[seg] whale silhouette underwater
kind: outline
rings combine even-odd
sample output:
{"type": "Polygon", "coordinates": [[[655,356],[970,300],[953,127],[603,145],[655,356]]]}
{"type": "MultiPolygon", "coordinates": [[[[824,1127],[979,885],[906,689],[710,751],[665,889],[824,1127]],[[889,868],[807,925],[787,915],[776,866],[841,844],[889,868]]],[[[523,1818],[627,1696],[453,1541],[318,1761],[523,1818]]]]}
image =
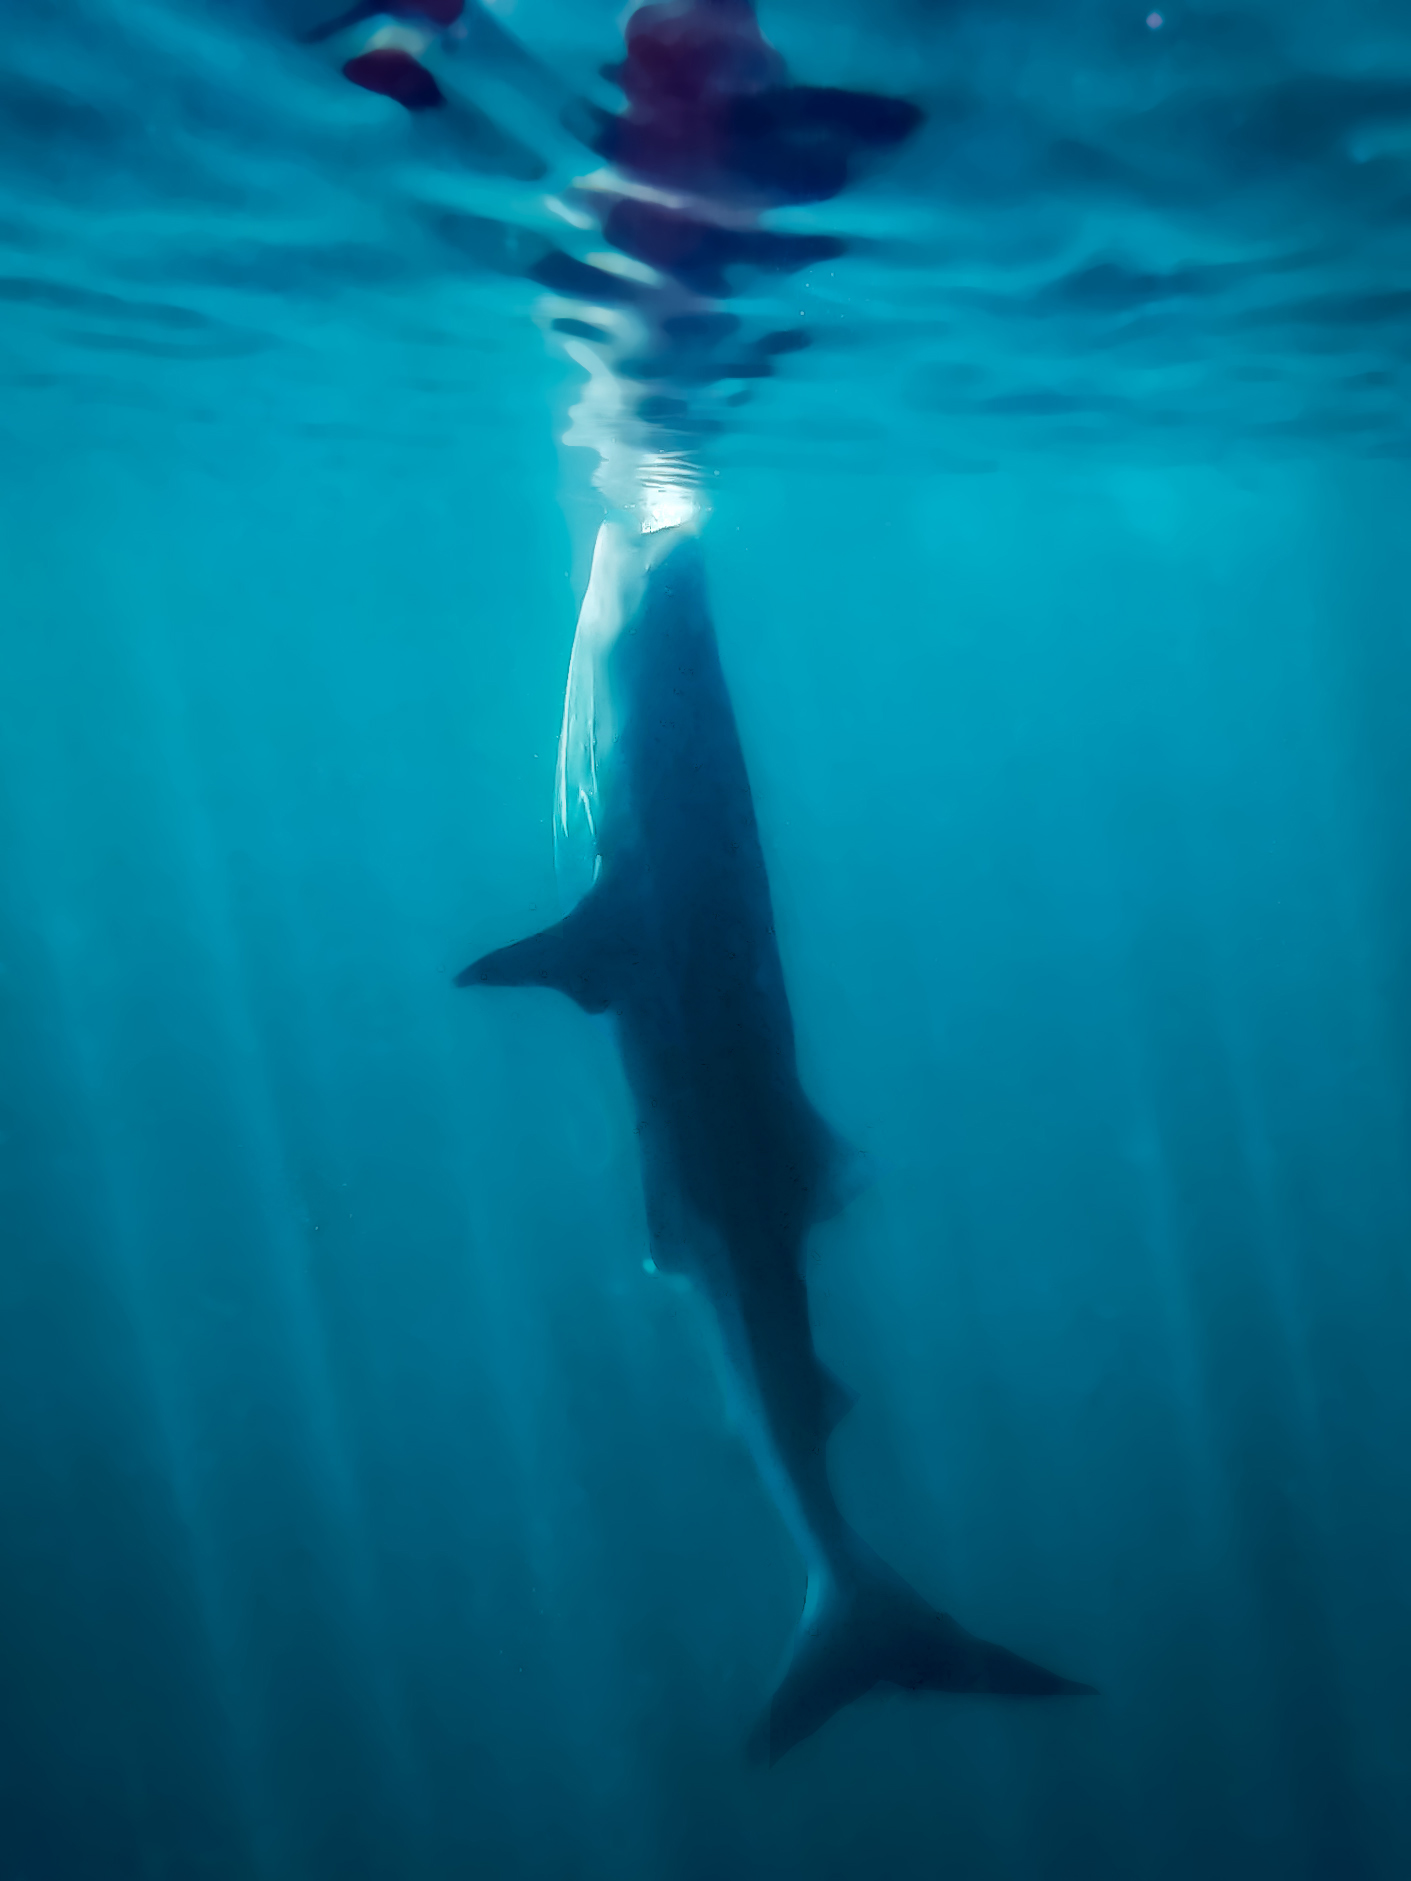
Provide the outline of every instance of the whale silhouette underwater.
{"type": "Polygon", "coordinates": [[[636,1110],[653,1259],[662,1271],[688,1275],[714,1310],[747,1418],[755,1459],[808,1564],[807,1596],[790,1663],[752,1737],[752,1752],[772,1763],[873,1685],[1016,1696],[1070,1695],[1090,1690],[981,1639],[932,1609],[849,1528],[828,1480],[826,1443],[851,1398],[820,1361],[812,1340],[803,1258],[808,1230],[842,1203],[838,1143],[799,1085],[793,1027],[773,926],[770,893],[744,761],[708,611],[699,544],[685,527],[635,539],[610,524],[599,540],[593,579],[625,602],[622,608],[586,608],[573,656],[560,774],[590,778],[598,879],[569,915],[548,930],[480,958],[457,977],[459,986],[547,986],[566,994],[589,1013],[611,1013],[636,1110]]]}
{"type": "MultiPolygon", "coordinates": [[[[602,239],[637,266],[615,273],[484,217],[443,217],[442,232],[488,266],[522,274],[562,298],[550,323],[597,384],[611,383],[612,432],[574,438],[599,443],[607,507],[574,642],[558,757],[558,836],[582,851],[577,905],[554,927],[480,958],[457,977],[458,986],[553,988],[613,1022],[636,1111],[653,1264],[690,1280],[714,1312],[759,1469],[807,1564],[807,1595],[789,1663],[751,1738],[752,1754],[771,1764],[873,1686],[1020,1697],[1089,1692],[936,1612],[846,1524],[829,1483],[826,1443],[852,1398],[821,1362],[813,1344],[804,1262],[808,1232],[847,1200],[843,1149],[803,1091],[749,780],[710,618],[699,539],[705,508],[692,494],[690,394],[716,382],[767,376],[772,358],[808,342],[804,333],[767,334],[741,349],[736,318],[719,310],[737,268],[784,274],[844,252],[841,239],[761,227],[768,208],[832,198],[869,154],[901,144],[922,120],[914,104],[862,92],[794,85],[746,0],[660,0],[628,16],[625,59],[604,71],[627,101],[618,115],[573,97],[471,0],[362,0],[301,36],[309,43],[340,39],[367,22],[373,31],[341,66],[346,78],[418,115],[445,112],[448,99],[424,58],[451,41],[516,79],[572,138],[612,166],[589,200],[602,239]]],[[[531,178],[545,168],[463,100],[483,166],[531,178]]]]}

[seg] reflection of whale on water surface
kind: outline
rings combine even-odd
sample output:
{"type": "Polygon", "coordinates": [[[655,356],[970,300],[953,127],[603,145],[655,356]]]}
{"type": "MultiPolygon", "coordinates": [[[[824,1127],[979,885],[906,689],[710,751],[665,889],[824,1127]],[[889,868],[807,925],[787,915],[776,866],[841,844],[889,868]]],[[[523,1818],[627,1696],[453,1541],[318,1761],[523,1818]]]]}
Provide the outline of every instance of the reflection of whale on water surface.
{"type": "Polygon", "coordinates": [[[575,646],[560,759],[559,823],[581,819],[595,851],[594,885],[562,923],[468,967],[459,984],[557,987],[590,1012],[611,1012],[636,1106],[654,1264],[690,1276],[714,1310],[761,1472],[808,1563],[808,1596],[791,1663],[757,1731],[756,1748],[771,1762],[872,1685],[1007,1695],[1053,1695],[1087,1690],[972,1635],[928,1606],[851,1531],[836,1506],[826,1465],[826,1439],[851,1400],[814,1351],[802,1262],[808,1229],[842,1204],[838,1143],[802,1091],[750,789],[707,608],[698,546],[685,528],[640,534],[610,523],[603,529],[575,646]]]}

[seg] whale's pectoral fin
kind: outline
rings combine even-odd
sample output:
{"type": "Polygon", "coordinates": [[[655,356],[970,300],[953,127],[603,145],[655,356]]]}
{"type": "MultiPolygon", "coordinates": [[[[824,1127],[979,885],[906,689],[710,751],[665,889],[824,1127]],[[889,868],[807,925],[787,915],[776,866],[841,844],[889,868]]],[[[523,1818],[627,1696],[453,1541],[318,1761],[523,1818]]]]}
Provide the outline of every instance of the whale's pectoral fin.
{"type": "Polygon", "coordinates": [[[972,1635],[950,1618],[933,1610],[910,1588],[860,1545],[848,1573],[830,1586],[802,1625],[788,1669],[748,1744],[752,1759],[772,1764],[819,1728],[835,1712],[879,1684],[892,1684],[913,1692],[930,1690],[1002,1697],[1036,1697],[1090,1694],[1094,1688],[1063,1678],[1005,1648],[972,1635]]]}
{"type": "Polygon", "coordinates": [[[526,939],[483,956],[455,977],[456,986],[547,986],[563,992],[589,1013],[602,1013],[612,1004],[614,952],[607,938],[594,893],[589,895],[562,921],[526,939]]]}

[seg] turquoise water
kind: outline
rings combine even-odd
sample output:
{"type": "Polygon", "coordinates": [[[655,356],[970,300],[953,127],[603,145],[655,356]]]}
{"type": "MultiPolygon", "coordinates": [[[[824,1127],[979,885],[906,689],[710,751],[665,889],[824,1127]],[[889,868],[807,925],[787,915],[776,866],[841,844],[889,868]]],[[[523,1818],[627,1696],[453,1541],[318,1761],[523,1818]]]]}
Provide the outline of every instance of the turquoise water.
{"type": "MultiPolygon", "coordinates": [[[[0,1876],[5,1881],[446,1881],[471,1875],[633,1881],[779,1876],[987,1881],[1392,1881],[1407,1871],[1411,1011],[1405,276],[1411,53],[1392,10],[1307,22],[1268,11],[1129,21],[1120,11],[761,14],[800,76],[915,95],[931,113],[919,143],[859,190],[790,224],[846,231],[855,253],[742,303],[814,334],[709,450],[708,575],[771,875],[805,1086],[871,1167],[870,1186],[815,1238],[809,1281],[819,1351],[858,1396],[829,1453],[848,1518],[930,1598],[981,1632],[1101,1688],[1098,1698],[1040,1706],[874,1692],[765,1773],[740,1754],[798,1615],[803,1569],[727,1415],[695,1300],[649,1272],[633,1121],[612,1037],[565,1001],[453,992],[458,967],[556,914],[550,810],[563,680],[597,512],[582,464],[553,441],[571,388],[532,326],[533,289],[453,261],[424,205],[531,216],[529,185],[472,179],[387,102],[345,88],[274,18],[187,8],[28,9],[5,67],[0,697],[0,1130],[0,1876]]],[[[575,83],[615,51],[612,11],[521,4],[509,23],[575,83]]]]}

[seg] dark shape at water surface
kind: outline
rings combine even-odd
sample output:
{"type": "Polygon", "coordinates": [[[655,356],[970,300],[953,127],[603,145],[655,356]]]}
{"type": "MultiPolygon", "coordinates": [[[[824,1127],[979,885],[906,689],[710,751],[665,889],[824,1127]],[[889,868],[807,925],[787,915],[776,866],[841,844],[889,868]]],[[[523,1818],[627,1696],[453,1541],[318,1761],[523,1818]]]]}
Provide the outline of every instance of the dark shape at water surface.
{"type": "Polygon", "coordinates": [[[553,247],[548,247],[542,258],[524,270],[525,277],[554,293],[587,300],[599,305],[626,305],[642,298],[642,288],[637,284],[609,271],[578,260],[553,247]]]}
{"type": "Polygon", "coordinates": [[[397,48],[378,48],[348,60],[342,68],[344,76],[359,87],[390,98],[413,113],[445,106],[445,96],[433,74],[409,53],[397,48]]]}
{"type": "Polygon", "coordinates": [[[835,1503],[826,1465],[827,1437],[852,1400],[817,1357],[802,1261],[808,1231],[845,1201],[837,1139],[803,1092],[751,792],[707,606],[698,547],[687,538],[647,575],[643,599],[594,674],[595,710],[608,708],[617,733],[598,770],[597,883],[566,919],[532,938],[483,957],[458,976],[458,985],[556,987],[591,1013],[611,1013],[636,1107],[648,1220],[658,1269],[688,1273],[713,1306],[745,1402],[761,1471],[809,1561],[809,1593],[790,1665],[754,1735],[752,1751],[771,1763],[874,1685],[1015,1696],[1073,1695],[1087,1690],[970,1633],[929,1606],[853,1533],[835,1503]]]}
{"type": "Polygon", "coordinates": [[[1114,397],[1095,394],[1073,394],[1043,389],[1036,389],[998,395],[982,401],[979,409],[992,415],[1015,417],[1043,417],[1114,413],[1124,409],[1123,401],[1114,397]]]}
{"type": "Polygon", "coordinates": [[[343,75],[362,89],[387,97],[414,114],[440,113],[448,155],[473,170],[535,182],[546,173],[546,166],[537,153],[505,131],[476,104],[461,97],[452,107],[433,73],[405,49],[380,46],[350,59],[342,66],[343,75]]]}
{"type": "Polygon", "coordinates": [[[1334,330],[1411,326],[1411,288],[1389,287],[1359,292],[1320,295],[1252,311],[1240,317],[1240,324],[1251,326],[1279,325],[1322,327],[1334,330]]]}
{"type": "Polygon", "coordinates": [[[733,264],[743,264],[767,273],[792,273],[814,263],[843,255],[846,242],[830,235],[782,234],[760,229],[733,229],[629,197],[615,204],[604,221],[604,237],[621,252],[666,272],[704,296],[724,299],[732,292],[725,270],[733,264]]]}
{"type": "Polygon", "coordinates": [[[1216,282],[1216,270],[1189,267],[1164,273],[1134,270],[1106,260],[1078,269],[1040,291],[1034,299],[1040,309],[1072,309],[1081,313],[1120,314],[1136,311],[1160,302],[1197,297],[1211,292],[1216,282]]]}
{"type": "Polygon", "coordinates": [[[652,183],[727,197],[751,196],[782,204],[826,200],[846,186],[861,155],[897,146],[916,130],[924,114],[908,101],[849,90],[790,85],[784,59],[765,41],[748,0],[666,0],[639,8],[626,23],[626,58],[605,70],[629,100],[624,115],[597,112],[583,135],[593,148],[621,169],[652,183]]]}
{"type": "Polygon", "coordinates": [[[85,350],[106,353],[126,353],[141,357],[180,362],[203,362],[246,357],[275,343],[261,334],[239,332],[231,329],[225,335],[187,344],[156,339],[137,334],[73,331],[65,336],[69,344],[85,350]]]}
{"type": "Polygon", "coordinates": [[[453,211],[436,212],[431,223],[443,240],[473,262],[491,272],[529,280],[550,291],[603,306],[628,304],[641,297],[641,285],[568,255],[537,232],[495,219],[453,211]]]}
{"type": "Polygon", "coordinates": [[[0,277],[0,304],[32,305],[46,309],[85,314],[179,330],[201,330],[216,324],[197,310],[167,303],[131,301],[106,291],[90,289],[42,277],[0,277]]]}
{"type": "Polygon", "coordinates": [[[601,327],[579,319],[568,317],[559,317],[550,322],[551,330],[566,337],[584,339],[591,342],[600,343],[607,341],[611,336],[601,327]]]}
{"type": "MultiPolygon", "coordinates": [[[[619,378],[626,381],[671,382],[682,387],[707,386],[726,380],[762,379],[773,376],[776,357],[809,348],[813,337],[804,329],[767,333],[745,346],[723,350],[725,341],[734,337],[741,323],[732,316],[686,315],[662,322],[658,346],[640,356],[623,359],[616,367],[619,378]]],[[[581,323],[555,321],[555,329],[568,332],[581,323]]]]}
{"type": "Polygon", "coordinates": [[[10,72],[0,75],[0,149],[16,145],[52,151],[60,147],[101,156],[133,135],[133,124],[59,88],[10,72]]]}
{"type": "Polygon", "coordinates": [[[389,247],[357,242],[300,243],[246,240],[206,250],[187,245],[181,254],[177,278],[206,285],[268,295],[325,298],[351,288],[381,287],[405,279],[409,271],[407,260],[389,247]]]}

